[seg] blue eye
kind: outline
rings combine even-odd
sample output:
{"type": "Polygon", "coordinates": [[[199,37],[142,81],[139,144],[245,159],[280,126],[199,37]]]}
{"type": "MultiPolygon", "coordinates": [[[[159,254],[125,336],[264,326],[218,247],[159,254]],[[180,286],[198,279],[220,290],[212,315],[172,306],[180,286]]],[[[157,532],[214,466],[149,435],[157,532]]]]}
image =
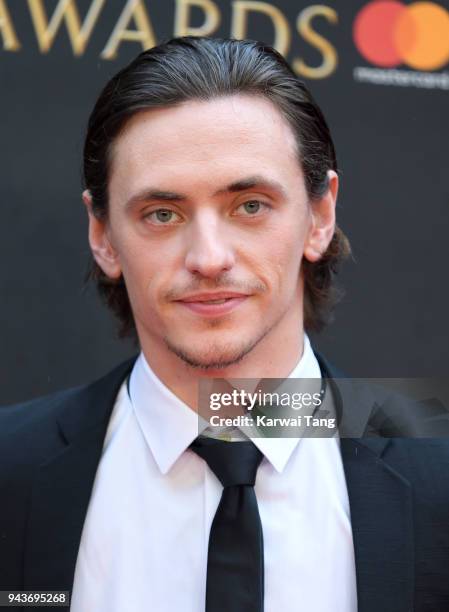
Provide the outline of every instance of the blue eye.
{"type": "Polygon", "coordinates": [[[244,203],[240,205],[237,209],[238,210],[243,208],[243,210],[248,214],[243,216],[254,216],[258,213],[261,212],[262,208],[263,207],[267,208],[267,205],[259,201],[255,200],[251,200],[244,203]]]}
{"type": "Polygon", "coordinates": [[[145,215],[145,219],[150,219],[153,223],[161,225],[162,224],[171,224],[170,222],[175,221],[175,217],[180,218],[178,214],[171,210],[170,209],[160,208],[149,213],[145,215]]]}
{"type": "Polygon", "coordinates": [[[245,209],[245,211],[252,214],[257,212],[260,208],[260,203],[256,201],[249,201],[251,202],[247,202],[243,205],[245,209]]]}

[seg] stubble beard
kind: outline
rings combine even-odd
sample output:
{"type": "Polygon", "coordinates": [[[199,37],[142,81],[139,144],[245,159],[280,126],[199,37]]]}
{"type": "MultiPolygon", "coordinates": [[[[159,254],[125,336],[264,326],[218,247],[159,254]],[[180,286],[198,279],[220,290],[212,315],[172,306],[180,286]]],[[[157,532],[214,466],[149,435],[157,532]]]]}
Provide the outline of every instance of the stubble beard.
{"type": "Polygon", "coordinates": [[[218,342],[213,342],[205,349],[198,351],[201,355],[195,353],[184,347],[174,344],[167,336],[163,337],[166,347],[189,367],[205,372],[213,370],[222,370],[239,363],[278,325],[285,315],[289,307],[270,325],[265,328],[255,339],[251,339],[237,347],[230,344],[224,345],[218,342]]]}

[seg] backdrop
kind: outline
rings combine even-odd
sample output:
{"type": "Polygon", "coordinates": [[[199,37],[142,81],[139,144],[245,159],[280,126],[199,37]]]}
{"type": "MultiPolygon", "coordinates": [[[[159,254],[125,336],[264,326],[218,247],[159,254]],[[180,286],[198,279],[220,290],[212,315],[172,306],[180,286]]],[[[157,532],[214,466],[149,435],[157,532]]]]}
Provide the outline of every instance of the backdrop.
{"type": "Polygon", "coordinates": [[[325,112],[335,139],[342,179],[338,210],[339,221],[352,243],[355,259],[347,264],[341,278],[347,294],[337,310],[335,322],[314,341],[316,347],[351,376],[444,376],[448,371],[448,183],[449,7],[443,3],[421,2],[334,0],[314,5],[300,1],[278,0],[270,2],[211,0],[0,0],[1,141],[0,186],[1,312],[2,334],[0,403],[4,404],[90,381],[136,351],[132,344],[116,339],[114,320],[97,298],[95,288],[82,289],[89,254],[86,215],[81,200],[81,155],[86,122],[98,93],[109,77],[144,49],[180,33],[257,38],[276,46],[292,63],[299,76],[304,79],[325,112]]]}

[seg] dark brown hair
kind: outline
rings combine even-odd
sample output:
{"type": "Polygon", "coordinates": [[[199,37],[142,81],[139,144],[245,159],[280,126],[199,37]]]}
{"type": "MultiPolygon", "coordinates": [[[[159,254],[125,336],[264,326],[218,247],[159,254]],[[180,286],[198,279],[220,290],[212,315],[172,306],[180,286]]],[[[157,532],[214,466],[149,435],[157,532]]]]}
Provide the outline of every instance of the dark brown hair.
{"type": "MultiPolygon", "coordinates": [[[[139,111],[172,106],[191,100],[205,100],[240,93],[262,96],[271,101],[289,122],[296,139],[300,164],[304,173],[307,192],[312,203],[328,190],[327,170],[338,170],[334,145],[324,116],[305,85],[299,80],[283,57],[272,48],[259,42],[246,40],[229,40],[195,37],[183,37],[174,39],[145,51],[112,78],[101,92],[89,120],[84,150],[84,174],[85,186],[91,193],[93,213],[100,219],[106,219],[108,210],[108,186],[111,146],[129,119],[139,111]]],[[[318,262],[312,263],[303,258],[302,267],[305,281],[304,294],[304,323],[307,331],[318,331],[330,320],[333,308],[342,293],[336,289],[334,280],[339,265],[350,253],[349,241],[338,226],[327,250],[318,262]]],[[[108,278],[93,259],[87,277],[95,280],[101,296],[121,321],[120,336],[136,335],[134,320],[125,284],[122,278],[117,281],[108,278]]]]}

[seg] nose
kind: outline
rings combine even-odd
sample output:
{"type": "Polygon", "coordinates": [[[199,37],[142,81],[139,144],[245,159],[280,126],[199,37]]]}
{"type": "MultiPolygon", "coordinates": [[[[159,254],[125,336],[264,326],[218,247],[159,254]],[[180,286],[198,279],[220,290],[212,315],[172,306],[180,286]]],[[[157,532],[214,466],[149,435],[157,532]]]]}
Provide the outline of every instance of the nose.
{"type": "Polygon", "coordinates": [[[185,260],[185,267],[193,274],[209,278],[215,278],[224,272],[230,270],[234,264],[234,255],[233,250],[229,244],[228,235],[217,216],[211,210],[209,215],[205,213],[193,221],[191,227],[188,237],[189,242],[185,260]]]}

